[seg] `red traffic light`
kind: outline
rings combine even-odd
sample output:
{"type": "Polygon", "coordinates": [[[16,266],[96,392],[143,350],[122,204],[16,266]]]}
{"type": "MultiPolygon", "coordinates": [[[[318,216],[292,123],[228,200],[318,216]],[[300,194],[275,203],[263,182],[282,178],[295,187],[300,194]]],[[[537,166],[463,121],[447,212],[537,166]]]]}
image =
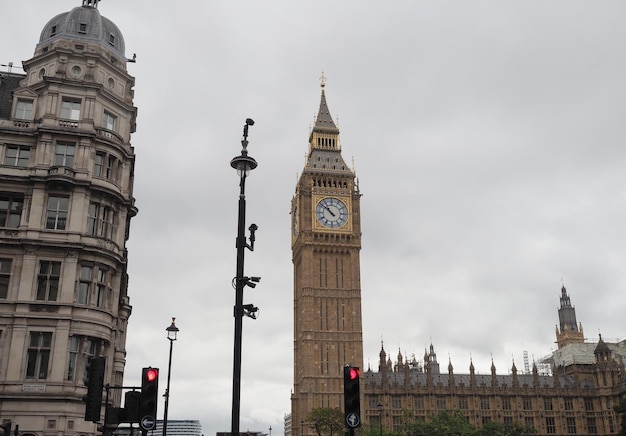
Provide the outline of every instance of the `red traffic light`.
{"type": "Polygon", "coordinates": [[[353,367],[352,366],[349,370],[349,379],[351,380],[355,380],[359,378],[360,374],[359,368],[353,367]]]}
{"type": "Polygon", "coordinates": [[[144,375],[147,382],[152,382],[158,379],[158,370],[156,369],[150,368],[146,370],[144,375]]]}

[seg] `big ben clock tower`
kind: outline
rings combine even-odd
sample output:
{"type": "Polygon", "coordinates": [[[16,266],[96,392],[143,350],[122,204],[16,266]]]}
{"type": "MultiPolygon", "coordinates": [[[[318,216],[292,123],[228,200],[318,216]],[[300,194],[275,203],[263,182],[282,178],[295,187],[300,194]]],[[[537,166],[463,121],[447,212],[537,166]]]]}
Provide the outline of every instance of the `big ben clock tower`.
{"type": "Polygon", "coordinates": [[[292,225],[292,259],[294,266],[294,386],[292,394],[292,436],[313,435],[314,431],[303,423],[313,408],[343,408],[343,367],[347,365],[363,367],[360,273],[361,228],[360,219],[360,194],[354,172],[347,166],[341,154],[339,131],[329,112],[325,95],[325,81],[323,76],[319,111],[310,136],[307,161],[297,184],[291,207],[292,225]]]}

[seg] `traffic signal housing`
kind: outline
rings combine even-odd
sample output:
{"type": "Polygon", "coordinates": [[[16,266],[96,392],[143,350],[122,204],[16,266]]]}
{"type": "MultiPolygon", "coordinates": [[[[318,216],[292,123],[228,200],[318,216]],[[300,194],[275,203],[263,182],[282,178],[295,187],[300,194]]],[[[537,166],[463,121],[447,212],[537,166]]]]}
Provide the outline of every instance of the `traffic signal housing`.
{"type": "Polygon", "coordinates": [[[102,357],[91,357],[88,361],[85,369],[83,382],[87,387],[87,395],[82,398],[86,404],[84,419],[87,421],[98,422],[100,419],[102,403],[102,394],[104,383],[104,375],[106,363],[106,358],[102,357]]]}
{"type": "Polygon", "coordinates": [[[346,425],[350,428],[356,428],[361,425],[360,414],[360,371],[359,367],[346,366],[344,369],[344,413],[346,425]]]}
{"type": "Polygon", "coordinates": [[[158,396],[158,389],[159,369],[157,368],[148,367],[142,369],[142,373],[141,394],[139,404],[139,419],[140,423],[145,417],[150,417],[156,421],[158,396]]]}

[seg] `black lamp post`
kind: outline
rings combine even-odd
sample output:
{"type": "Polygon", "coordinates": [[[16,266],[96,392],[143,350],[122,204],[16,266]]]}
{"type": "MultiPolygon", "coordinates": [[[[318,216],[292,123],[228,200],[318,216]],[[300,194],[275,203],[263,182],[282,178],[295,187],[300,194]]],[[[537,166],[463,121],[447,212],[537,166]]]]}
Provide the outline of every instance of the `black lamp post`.
{"type": "Polygon", "coordinates": [[[250,233],[249,238],[250,244],[248,244],[245,232],[245,217],[246,213],[245,192],[245,184],[247,176],[258,165],[254,158],[248,156],[247,145],[248,147],[248,127],[254,125],[253,119],[246,119],[243,131],[242,148],[241,155],[231,159],[230,166],[237,170],[240,181],[240,190],[238,206],[238,229],[236,241],[237,258],[236,263],[236,275],[233,281],[233,285],[236,293],[235,298],[234,315],[235,319],[234,340],[233,384],[232,403],[231,436],[239,436],[241,372],[242,334],[242,322],[244,314],[256,320],[258,309],[251,304],[243,305],[243,290],[246,285],[254,288],[259,281],[261,277],[244,277],[244,258],[245,248],[253,251],[255,238],[256,224],[251,224],[249,228],[250,233]]]}
{"type": "Polygon", "coordinates": [[[175,319],[173,316],[172,321],[170,326],[166,328],[167,334],[167,338],[170,342],[169,355],[168,369],[166,389],[164,397],[165,397],[164,413],[163,424],[163,428],[162,435],[167,436],[168,411],[169,401],[170,381],[172,360],[173,342],[177,340],[177,334],[179,330],[175,324],[175,319]]]}

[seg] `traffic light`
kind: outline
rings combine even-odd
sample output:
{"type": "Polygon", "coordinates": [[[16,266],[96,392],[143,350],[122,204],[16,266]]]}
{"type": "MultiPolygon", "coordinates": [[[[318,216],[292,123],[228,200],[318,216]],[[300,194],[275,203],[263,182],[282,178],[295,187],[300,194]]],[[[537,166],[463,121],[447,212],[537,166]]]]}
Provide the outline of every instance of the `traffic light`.
{"type": "Polygon", "coordinates": [[[350,428],[356,428],[361,425],[360,416],[360,369],[357,367],[346,366],[344,369],[344,412],[346,425],[350,428]]]}
{"type": "Polygon", "coordinates": [[[159,368],[143,368],[142,373],[141,395],[139,405],[139,419],[141,423],[145,419],[143,418],[149,417],[156,422],[158,394],[158,388],[159,368]]]}
{"type": "Polygon", "coordinates": [[[134,423],[140,421],[139,414],[139,406],[141,399],[141,393],[138,391],[130,391],[125,393],[125,399],[124,408],[128,413],[128,422],[134,423]]]}
{"type": "Polygon", "coordinates": [[[83,381],[87,388],[87,395],[82,398],[86,404],[84,420],[87,421],[98,422],[100,418],[102,403],[102,393],[104,382],[104,375],[106,363],[106,358],[102,357],[91,357],[88,361],[85,369],[83,381]]]}
{"type": "Polygon", "coordinates": [[[3,431],[3,436],[11,436],[11,433],[12,421],[8,421],[0,425],[0,429],[4,430],[3,431]]]}

